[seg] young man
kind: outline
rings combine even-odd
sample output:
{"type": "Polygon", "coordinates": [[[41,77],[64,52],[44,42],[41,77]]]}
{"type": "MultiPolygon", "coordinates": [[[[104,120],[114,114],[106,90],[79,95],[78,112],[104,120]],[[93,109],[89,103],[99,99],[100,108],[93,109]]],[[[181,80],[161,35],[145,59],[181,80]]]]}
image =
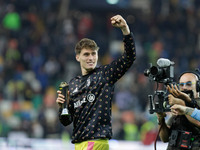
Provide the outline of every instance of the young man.
{"type": "MultiPolygon", "coordinates": [[[[63,119],[59,113],[60,122],[64,125],[68,125],[73,121],[73,126],[72,141],[75,145],[75,150],[108,150],[109,148],[108,140],[112,138],[111,115],[111,107],[114,88],[114,84],[120,79],[131,66],[136,58],[135,47],[133,36],[126,22],[122,16],[116,15],[111,18],[111,24],[115,27],[120,28],[123,34],[124,38],[124,52],[122,56],[115,60],[111,63],[107,65],[96,67],[98,59],[98,52],[99,48],[96,43],[92,40],[85,38],[79,41],[76,46],[75,50],[76,54],[76,59],[80,64],[82,75],[74,78],[69,82],[69,95],[70,99],[69,102],[68,107],[71,117],[67,119],[63,119]]],[[[58,96],[56,100],[60,107],[65,102],[64,97],[61,93],[61,91],[58,91],[58,96]]]]}
{"type": "MultiPolygon", "coordinates": [[[[168,150],[180,150],[184,149],[199,150],[200,142],[200,122],[194,119],[190,116],[188,115],[184,115],[172,116],[166,125],[164,117],[167,115],[164,113],[157,113],[158,119],[158,123],[160,127],[160,137],[163,142],[169,142],[167,149],[168,150]]],[[[175,85],[175,89],[172,85],[167,87],[169,92],[171,93],[168,97],[169,102],[172,107],[178,104],[178,105],[187,106],[195,108],[196,107],[198,108],[197,102],[194,100],[199,97],[199,77],[197,73],[191,72],[187,72],[183,73],[179,78],[179,85],[180,91],[175,85]]]]}

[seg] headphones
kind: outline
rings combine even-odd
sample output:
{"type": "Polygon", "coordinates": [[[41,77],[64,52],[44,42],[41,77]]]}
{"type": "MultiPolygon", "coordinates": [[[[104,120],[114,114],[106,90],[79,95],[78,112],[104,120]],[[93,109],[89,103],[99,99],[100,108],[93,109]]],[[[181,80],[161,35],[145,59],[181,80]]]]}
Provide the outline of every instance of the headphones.
{"type": "Polygon", "coordinates": [[[199,92],[200,92],[200,71],[197,67],[195,70],[196,71],[186,71],[181,74],[178,78],[178,80],[180,80],[181,76],[186,73],[191,73],[197,76],[198,80],[196,82],[196,91],[199,92]]]}

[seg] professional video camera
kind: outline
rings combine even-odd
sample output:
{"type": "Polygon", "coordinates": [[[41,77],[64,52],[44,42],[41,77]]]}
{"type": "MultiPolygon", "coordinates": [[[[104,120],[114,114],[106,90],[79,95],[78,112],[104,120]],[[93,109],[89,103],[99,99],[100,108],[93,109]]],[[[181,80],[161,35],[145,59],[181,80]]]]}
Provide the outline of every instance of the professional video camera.
{"type": "Polygon", "coordinates": [[[149,69],[145,69],[144,74],[145,76],[149,77],[149,79],[156,82],[157,84],[157,89],[155,90],[153,95],[148,95],[148,98],[150,103],[150,107],[149,111],[151,115],[152,114],[155,112],[169,112],[170,110],[170,106],[168,100],[168,94],[166,88],[167,84],[168,85],[174,84],[173,79],[174,81],[174,64],[176,64],[168,59],[162,58],[161,58],[157,60],[157,66],[152,66],[152,64],[150,64],[150,68],[149,69]],[[159,84],[157,83],[161,83],[164,85],[165,89],[166,90],[157,90],[159,84]]]}

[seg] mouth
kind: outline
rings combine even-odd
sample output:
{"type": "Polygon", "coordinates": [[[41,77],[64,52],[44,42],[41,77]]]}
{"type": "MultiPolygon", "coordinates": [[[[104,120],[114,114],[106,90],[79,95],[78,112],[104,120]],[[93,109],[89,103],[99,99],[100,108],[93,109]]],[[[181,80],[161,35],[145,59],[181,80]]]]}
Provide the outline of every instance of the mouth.
{"type": "Polygon", "coordinates": [[[89,66],[93,66],[95,64],[93,62],[89,62],[87,63],[89,66]]]}
{"type": "Polygon", "coordinates": [[[181,91],[189,95],[191,99],[192,98],[193,98],[194,95],[192,90],[187,90],[185,91],[181,91]]]}

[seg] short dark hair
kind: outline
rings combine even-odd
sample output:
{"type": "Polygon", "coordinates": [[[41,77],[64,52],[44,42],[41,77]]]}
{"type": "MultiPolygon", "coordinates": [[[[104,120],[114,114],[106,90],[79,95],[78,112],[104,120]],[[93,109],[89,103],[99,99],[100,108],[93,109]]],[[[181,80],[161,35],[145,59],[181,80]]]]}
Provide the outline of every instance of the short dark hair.
{"type": "Polygon", "coordinates": [[[99,48],[94,40],[88,39],[89,38],[84,38],[82,39],[76,44],[75,48],[75,52],[76,54],[80,54],[82,49],[84,48],[87,49],[91,49],[97,51],[99,50],[99,48]]]}

